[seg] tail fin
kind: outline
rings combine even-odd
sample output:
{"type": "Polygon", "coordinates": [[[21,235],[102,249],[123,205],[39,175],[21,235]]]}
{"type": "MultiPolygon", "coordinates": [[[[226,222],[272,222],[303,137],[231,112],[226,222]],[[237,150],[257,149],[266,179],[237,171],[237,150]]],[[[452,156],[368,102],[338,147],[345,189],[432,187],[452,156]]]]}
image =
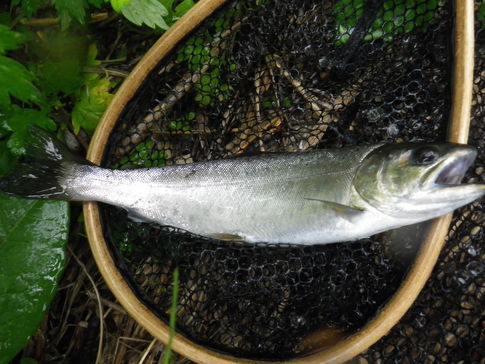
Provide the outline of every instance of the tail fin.
{"type": "Polygon", "coordinates": [[[22,163],[13,168],[8,175],[0,179],[0,192],[8,195],[34,199],[47,199],[68,200],[69,197],[66,192],[66,185],[65,180],[70,178],[76,164],[89,164],[89,162],[69,151],[65,145],[49,133],[37,127],[31,126],[29,132],[31,141],[26,147],[26,154],[22,163]]]}

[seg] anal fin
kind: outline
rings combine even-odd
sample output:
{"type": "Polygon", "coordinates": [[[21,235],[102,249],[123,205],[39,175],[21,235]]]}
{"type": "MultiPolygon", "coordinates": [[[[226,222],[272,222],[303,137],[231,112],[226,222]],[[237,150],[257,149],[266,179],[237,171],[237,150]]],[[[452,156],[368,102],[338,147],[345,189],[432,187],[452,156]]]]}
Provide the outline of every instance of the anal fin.
{"type": "Polygon", "coordinates": [[[240,236],[236,234],[222,233],[217,233],[209,235],[212,238],[220,240],[229,241],[243,241],[244,239],[240,236]]]}

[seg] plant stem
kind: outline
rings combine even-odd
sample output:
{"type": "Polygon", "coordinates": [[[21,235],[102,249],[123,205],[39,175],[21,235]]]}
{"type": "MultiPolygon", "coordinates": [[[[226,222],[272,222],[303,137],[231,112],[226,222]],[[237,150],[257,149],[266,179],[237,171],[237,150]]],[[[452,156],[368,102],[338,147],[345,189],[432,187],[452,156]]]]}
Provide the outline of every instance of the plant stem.
{"type": "MultiPolygon", "coordinates": [[[[58,25],[60,22],[60,18],[34,18],[32,19],[21,19],[20,22],[21,24],[32,27],[46,27],[58,25]]],[[[100,22],[108,19],[110,14],[107,11],[102,13],[97,13],[91,14],[90,19],[90,23],[100,22]]]]}
{"type": "Polygon", "coordinates": [[[173,341],[173,338],[175,334],[175,327],[177,314],[177,310],[179,287],[179,271],[178,267],[173,271],[173,276],[172,299],[170,312],[169,323],[170,329],[168,342],[165,348],[163,359],[163,364],[170,364],[171,354],[171,349],[173,341]]]}
{"type": "Polygon", "coordinates": [[[121,78],[126,78],[129,74],[128,72],[112,69],[101,67],[84,67],[83,71],[89,73],[95,73],[108,75],[121,78]]]}

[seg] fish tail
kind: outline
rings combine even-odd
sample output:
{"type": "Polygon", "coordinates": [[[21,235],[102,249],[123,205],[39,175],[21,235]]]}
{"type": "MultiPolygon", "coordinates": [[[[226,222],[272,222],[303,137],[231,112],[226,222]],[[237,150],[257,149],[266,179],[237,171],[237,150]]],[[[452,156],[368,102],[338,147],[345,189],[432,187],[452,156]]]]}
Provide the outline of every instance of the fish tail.
{"type": "Polygon", "coordinates": [[[28,131],[30,135],[29,142],[26,148],[26,152],[22,162],[11,170],[9,174],[0,179],[0,193],[12,196],[34,199],[45,199],[70,200],[71,197],[66,189],[66,181],[73,178],[76,169],[75,166],[90,164],[87,160],[69,151],[66,146],[51,134],[37,127],[31,126],[28,131]]]}

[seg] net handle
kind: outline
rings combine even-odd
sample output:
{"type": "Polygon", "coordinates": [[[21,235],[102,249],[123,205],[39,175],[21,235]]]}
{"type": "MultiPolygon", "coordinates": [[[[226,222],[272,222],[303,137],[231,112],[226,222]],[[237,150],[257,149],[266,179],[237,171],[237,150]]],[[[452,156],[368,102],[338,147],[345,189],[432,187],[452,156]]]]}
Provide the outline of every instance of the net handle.
{"type": "MultiPolygon", "coordinates": [[[[409,308],[419,294],[435,265],[444,242],[451,220],[451,213],[434,221],[411,269],[396,293],[375,317],[361,330],[329,347],[317,339],[329,336],[325,332],[313,334],[315,346],[313,352],[304,357],[292,360],[291,363],[342,363],[349,360],[376,342],[394,326],[409,308]]],[[[94,135],[86,157],[95,164],[101,163],[110,133],[125,106],[133,96],[149,73],[184,37],[225,2],[225,0],[207,0],[199,2],[159,39],[138,64],[123,83],[104,115],[94,135]]],[[[451,118],[449,124],[449,141],[466,144],[468,136],[472,93],[473,75],[474,5],[473,0],[458,0],[455,5],[454,54],[453,88],[452,97],[451,118]]],[[[169,327],[137,298],[117,268],[104,238],[99,209],[97,203],[86,201],[83,205],[87,235],[92,252],[98,267],[110,289],[130,315],[154,336],[164,343],[168,343],[169,327]]],[[[225,364],[236,363],[269,363],[232,357],[206,348],[196,344],[181,335],[175,335],[172,348],[179,353],[196,362],[225,364]]]]}

